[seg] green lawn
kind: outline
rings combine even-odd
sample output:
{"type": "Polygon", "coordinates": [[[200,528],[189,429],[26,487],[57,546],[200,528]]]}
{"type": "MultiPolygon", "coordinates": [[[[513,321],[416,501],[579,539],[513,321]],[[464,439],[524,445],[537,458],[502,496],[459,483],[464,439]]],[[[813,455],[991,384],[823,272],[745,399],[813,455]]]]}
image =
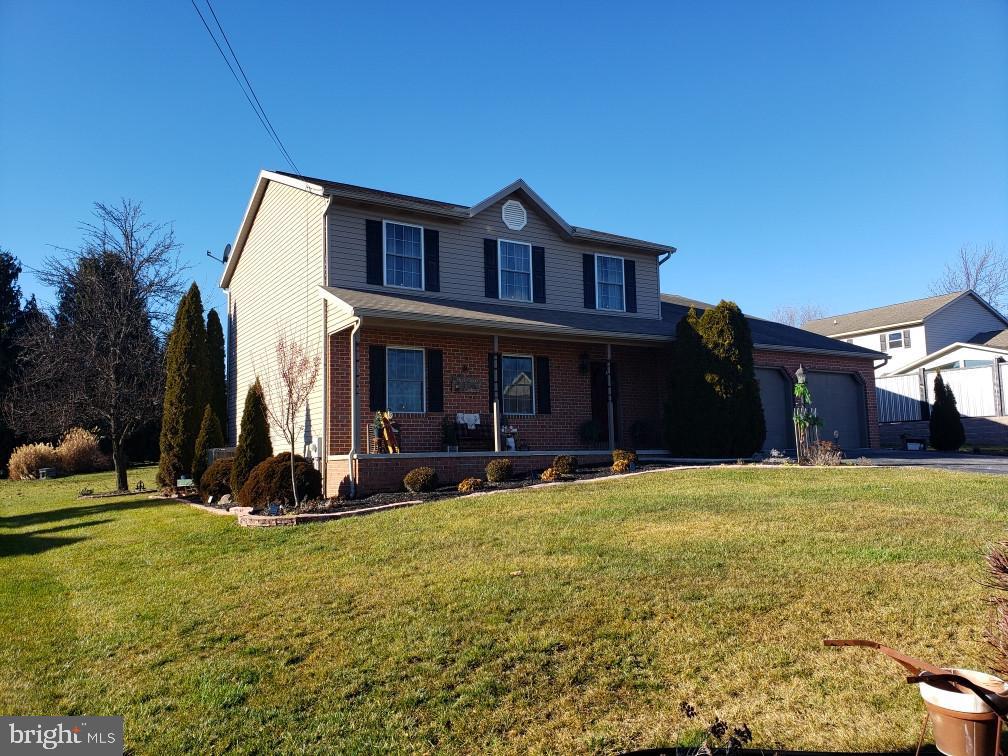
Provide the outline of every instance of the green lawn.
{"type": "Polygon", "coordinates": [[[595,752],[669,744],[691,737],[678,703],[691,700],[704,715],[749,722],[758,744],[836,750],[905,748],[915,743],[921,705],[894,665],[861,650],[826,650],[823,636],[875,638],[938,662],[983,666],[985,614],[982,557],[986,544],[1004,536],[1008,499],[1006,479],[910,469],[721,469],[675,471],[610,481],[433,503],[346,521],[289,529],[240,530],[232,519],[146,498],[76,501],[78,488],[111,486],[111,474],[0,486],[0,714],[124,714],[127,742],[135,753],[223,752],[502,751],[595,752]]]}

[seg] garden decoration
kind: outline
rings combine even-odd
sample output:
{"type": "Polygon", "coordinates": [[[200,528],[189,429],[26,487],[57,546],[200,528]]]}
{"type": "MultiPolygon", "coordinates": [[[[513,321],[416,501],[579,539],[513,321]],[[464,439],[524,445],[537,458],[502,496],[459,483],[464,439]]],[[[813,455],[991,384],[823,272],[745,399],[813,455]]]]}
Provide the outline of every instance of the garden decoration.
{"type": "Polygon", "coordinates": [[[926,709],[917,748],[919,755],[929,720],[932,724],[936,748],[947,756],[997,756],[1001,721],[1008,721],[1008,683],[995,676],[973,670],[953,668],[942,668],[870,640],[852,639],[847,640],[825,639],[824,646],[857,646],[875,649],[896,661],[909,673],[906,679],[908,683],[917,684],[926,709]]]}
{"type": "Polygon", "coordinates": [[[393,420],[393,414],[389,411],[382,413],[382,422],[383,438],[389,454],[396,454],[400,453],[399,435],[399,429],[397,424],[393,420]]]}
{"type": "Polygon", "coordinates": [[[794,398],[794,410],[793,414],[795,430],[797,460],[799,464],[808,459],[810,446],[819,440],[818,433],[823,421],[818,417],[811,394],[806,381],[806,375],[801,363],[795,373],[794,398]]]}

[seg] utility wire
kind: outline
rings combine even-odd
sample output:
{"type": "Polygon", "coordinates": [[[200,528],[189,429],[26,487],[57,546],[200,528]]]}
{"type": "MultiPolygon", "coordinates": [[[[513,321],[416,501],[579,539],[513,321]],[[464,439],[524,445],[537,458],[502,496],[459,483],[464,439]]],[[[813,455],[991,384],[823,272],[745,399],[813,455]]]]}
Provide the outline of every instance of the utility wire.
{"type": "MultiPolygon", "coordinates": [[[[227,56],[224,52],[202,13],[194,0],[190,0],[193,7],[225,62],[246,99],[256,115],[267,134],[274,142],[287,162],[291,165],[295,173],[301,174],[299,170],[266,116],[265,111],[260,112],[250,96],[227,56]]],[[[249,89],[256,102],[259,102],[249,83],[249,89]]],[[[223,36],[223,30],[217,20],[217,24],[223,36]]],[[[241,69],[236,56],[235,61],[241,69]]],[[[248,83],[243,70],[242,75],[248,83]]],[[[227,42],[226,34],[223,39],[227,42]]],[[[231,49],[230,43],[226,44],[231,49]]]]}

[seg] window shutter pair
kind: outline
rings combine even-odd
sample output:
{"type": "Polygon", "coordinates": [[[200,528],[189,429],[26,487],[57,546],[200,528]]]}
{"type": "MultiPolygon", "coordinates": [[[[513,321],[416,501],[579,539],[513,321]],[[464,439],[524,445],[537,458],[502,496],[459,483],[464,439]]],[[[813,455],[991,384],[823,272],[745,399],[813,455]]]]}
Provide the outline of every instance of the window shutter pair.
{"type": "MultiPolygon", "coordinates": [[[[485,297],[499,300],[499,272],[498,239],[484,238],[484,271],[485,297]]],[[[532,301],[536,303],[546,303],[545,280],[545,249],[540,246],[531,246],[531,258],[532,268],[531,272],[532,294],[532,301]]]]}
{"type": "MultiPolygon", "coordinates": [[[[368,284],[381,286],[384,282],[384,260],[383,225],[380,220],[366,219],[365,223],[366,243],[366,280],[368,284]]],[[[423,236],[424,258],[422,263],[424,270],[424,287],[426,291],[440,292],[439,267],[439,230],[423,228],[423,236]]]]}
{"type": "MultiPolygon", "coordinates": [[[[368,349],[369,375],[369,408],[373,412],[387,409],[387,378],[386,345],[370,345],[368,349]]],[[[426,407],[427,412],[443,412],[443,350],[425,349],[426,373],[425,377],[426,407]]]]}
{"type": "MultiPolygon", "coordinates": [[[[583,256],[583,285],[584,307],[588,309],[597,309],[596,263],[594,254],[586,253],[583,256]]],[[[623,257],[623,280],[625,303],[625,312],[637,313],[636,279],[635,261],[623,257]]]]}

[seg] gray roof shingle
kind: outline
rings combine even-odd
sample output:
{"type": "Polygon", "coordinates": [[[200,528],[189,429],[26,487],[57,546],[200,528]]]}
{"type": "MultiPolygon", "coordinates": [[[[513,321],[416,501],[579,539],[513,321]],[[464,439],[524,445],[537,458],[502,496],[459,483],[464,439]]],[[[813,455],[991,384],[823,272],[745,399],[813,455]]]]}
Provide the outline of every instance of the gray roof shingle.
{"type": "Polygon", "coordinates": [[[1008,329],[998,330],[983,332],[977,334],[969,340],[970,343],[1004,349],[1008,349],[1008,329]]]}
{"type": "Polygon", "coordinates": [[[891,326],[918,322],[963,295],[966,292],[954,292],[865,310],[831,316],[807,322],[802,326],[806,330],[826,336],[843,334],[885,328],[891,326]]]}

